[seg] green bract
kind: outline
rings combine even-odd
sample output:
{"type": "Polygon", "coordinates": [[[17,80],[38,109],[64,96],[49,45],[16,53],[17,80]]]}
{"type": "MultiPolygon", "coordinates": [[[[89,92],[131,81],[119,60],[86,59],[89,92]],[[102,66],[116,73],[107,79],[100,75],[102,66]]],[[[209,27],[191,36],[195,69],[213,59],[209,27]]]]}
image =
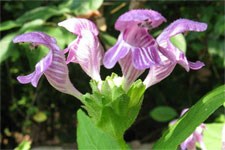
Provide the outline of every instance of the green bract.
{"type": "Polygon", "coordinates": [[[120,144],[123,143],[123,136],[124,132],[128,129],[135,120],[137,116],[141,106],[143,98],[142,98],[145,90],[145,86],[143,84],[141,80],[138,80],[132,84],[129,90],[125,91],[123,87],[123,79],[115,74],[110,75],[112,76],[106,78],[106,80],[101,82],[91,81],[92,93],[85,94],[82,101],[85,105],[83,107],[87,110],[88,114],[95,125],[102,130],[115,138],[120,144]]]}

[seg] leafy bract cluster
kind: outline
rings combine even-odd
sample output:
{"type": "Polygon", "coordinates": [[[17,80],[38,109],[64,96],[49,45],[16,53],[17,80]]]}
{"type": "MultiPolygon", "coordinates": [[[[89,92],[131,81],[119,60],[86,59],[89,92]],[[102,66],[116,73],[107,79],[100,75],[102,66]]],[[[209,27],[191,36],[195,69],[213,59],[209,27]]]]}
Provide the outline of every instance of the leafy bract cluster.
{"type": "Polygon", "coordinates": [[[142,102],[144,93],[146,88],[145,87],[141,80],[138,80],[132,84],[128,91],[124,90],[123,85],[123,79],[115,74],[113,73],[112,75],[107,77],[105,81],[100,82],[92,81],[90,82],[92,90],[92,94],[88,93],[84,95],[82,101],[85,105],[84,107],[87,111],[92,120],[102,129],[117,138],[121,138],[124,132],[129,128],[136,118],[141,107],[142,102]],[[122,84],[118,84],[118,80],[120,80],[122,84]]]}

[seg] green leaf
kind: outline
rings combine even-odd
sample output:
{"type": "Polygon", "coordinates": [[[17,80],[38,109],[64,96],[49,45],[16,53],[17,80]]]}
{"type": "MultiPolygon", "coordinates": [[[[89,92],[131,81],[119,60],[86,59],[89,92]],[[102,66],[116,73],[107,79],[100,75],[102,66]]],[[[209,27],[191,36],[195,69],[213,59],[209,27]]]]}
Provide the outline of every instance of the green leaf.
{"type": "Polygon", "coordinates": [[[166,122],[171,120],[177,116],[178,115],[176,111],[172,108],[168,106],[160,106],[155,108],[150,112],[150,116],[155,120],[161,122],[166,122]]]}
{"type": "Polygon", "coordinates": [[[171,38],[170,40],[173,44],[176,48],[177,46],[177,48],[185,53],[186,53],[186,42],[185,38],[183,34],[177,34],[177,35],[171,38]]]}
{"type": "Polygon", "coordinates": [[[40,19],[36,19],[29,22],[25,23],[24,23],[22,27],[20,28],[19,33],[23,33],[28,32],[35,30],[35,28],[39,28],[44,25],[44,20],[40,19]]]}
{"type": "Polygon", "coordinates": [[[114,37],[106,33],[101,32],[100,35],[100,37],[104,44],[105,44],[110,47],[114,45],[116,43],[117,39],[114,37]]]}
{"type": "Polygon", "coordinates": [[[33,9],[32,10],[27,12],[16,20],[17,23],[21,23],[21,24],[31,21],[38,19],[41,19],[46,21],[48,19],[53,16],[62,14],[62,12],[58,9],[55,7],[51,7],[48,6],[44,7],[40,7],[33,9]]]}
{"type": "Polygon", "coordinates": [[[0,63],[2,62],[10,56],[9,50],[11,50],[9,49],[13,50],[12,46],[13,47],[12,41],[14,37],[15,37],[17,33],[12,33],[7,35],[2,39],[1,39],[0,43],[1,47],[0,52],[0,63]]]}
{"type": "Polygon", "coordinates": [[[190,110],[176,122],[175,125],[171,126],[155,144],[153,149],[177,149],[178,145],[182,142],[192,133],[193,133],[196,128],[197,127],[209,117],[215,110],[221,106],[222,106],[225,101],[224,96],[225,89],[225,85],[223,85],[219,87],[210,92],[189,109],[190,110]]]}
{"type": "Polygon", "coordinates": [[[43,20],[44,22],[51,17],[54,16],[60,15],[64,13],[64,11],[60,9],[60,10],[56,7],[51,7],[48,6],[44,7],[39,7],[26,12],[25,14],[21,16],[17,19],[14,21],[9,21],[1,23],[0,26],[1,26],[0,31],[8,30],[13,28],[22,26],[26,23],[39,19],[43,20]]]}
{"type": "Polygon", "coordinates": [[[91,149],[95,150],[102,149],[120,149],[120,145],[117,143],[116,139],[113,138],[109,135],[105,133],[97,127],[96,127],[88,116],[80,109],[77,113],[78,123],[77,131],[77,135],[78,149],[91,149]]]}
{"type": "Polygon", "coordinates": [[[40,123],[46,121],[47,119],[47,115],[43,112],[40,111],[36,113],[33,117],[33,118],[35,121],[40,123]]]}
{"type": "Polygon", "coordinates": [[[77,15],[80,15],[89,13],[91,11],[96,10],[102,5],[103,1],[104,0],[68,0],[68,1],[61,5],[60,8],[65,8],[65,7],[69,9],[77,15]]]}
{"type": "Polygon", "coordinates": [[[25,141],[23,141],[13,150],[30,150],[31,146],[31,142],[29,141],[23,140],[25,141]]]}
{"type": "Polygon", "coordinates": [[[7,21],[0,23],[0,31],[3,31],[11,29],[17,27],[18,27],[22,24],[19,24],[14,21],[10,20],[11,21],[7,21]]]}
{"type": "Polygon", "coordinates": [[[218,150],[222,150],[222,129],[224,125],[224,123],[215,123],[211,124],[206,124],[206,130],[204,131],[204,135],[203,140],[205,144],[207,149],[210,150],[214,150],[212,149],[218,150]]]}

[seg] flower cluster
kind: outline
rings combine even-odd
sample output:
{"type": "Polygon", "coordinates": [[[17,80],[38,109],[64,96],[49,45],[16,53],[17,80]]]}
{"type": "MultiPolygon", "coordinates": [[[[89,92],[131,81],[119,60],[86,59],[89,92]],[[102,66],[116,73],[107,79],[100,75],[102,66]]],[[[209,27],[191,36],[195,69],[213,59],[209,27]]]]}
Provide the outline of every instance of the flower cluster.
{"type": "MultiPolygon", "coordinates": [[[[206,30],[207,24],[186,19],[179,19],[175,21],[163,30],[159,36],[155,38],[150,34],[152,29],[156,28],[167,20],[161,14],[153,10],[141,9],[137,10],[132,10],[120,16],[115,24],[115,29],[120,32],[118,39],[115,45],[105,52],[98,37],[99,32],[95,24],[89,20],[80,18],[71,18],[57,24],[72,33],[76,35],[76,39],[69,44],[67,48],[61,50],[57,44],[56,40],[52,37],[42,32],[35,32],[25,33],[14,38],[13,42],[18,43],[29,42],[34,46],[43,45],[49,48],[49,53],[36,64],[34,72],[25,76],[20,76],[17,78],[20,83],[25,84],[31,83],[35,88],[43,74],[48,81],[56,90],[73,96],[80,100],[84,105],[89,115],[102,130],[112,135],[117,139],[122,139],[124,132],[129,128],[136,118],[141,107],[144,92],[149,87],[161,81],[170,75],[177,64],[181,65],[186,71],[193,70],[198,70],[205,65],[201,61],[192,62],[187,59],[184,53],[171,42],[170,38],[188,31],[193,31],[200,32],[206,30]],[[80,65],[84,72],[94,80],[90,83],[93,93],[81,94],[70,81],[69,74],[68,63],[76,63],[80,65]],[[107,68],[113,68],[118,61],[124,76],[120,77],[113,73],[111,77],[107,77],[103,82],[100,75],[100,68],[102,64],[107,68]],[[141,74],[147,70],[149,71],[143,82],[140,80],[136,81],[141,74]]],[[[202,149],[205,149],[202,140],[202,132],[205,124],[201,124],[190,137],[181,144],[181,149],[194,149],[196,141],[200,143],[202,149]]]]}
{"type": "Polygon", "coordinates": [[[18,82],[25,84],[30,83],[36,87],[41,76],[44,74],[52,86],[61,92],[73,95],[78,98],[82,95],[71,83],[68,74],[68,69],[67,64],[72,62],[74,63],[78,63],[85,72],[94,80],[101,81],[100,72],[100,67],[102,62],[106,68],[111,68],[118,62],[120,64],[124,80],[124,88],[128,89],[133,82],[147,69],[150,71],[143,82],[147,88],[159,82],[170,75],[177,63],[179,64],[188,71],[191,69],[196,70],[203,67],[205,64],[199,61],[194,62],[188,61],[184,53],[171,43],[170,38],[178,34],[190,31],[200,32],[206,30],[207,24],[185,19],[179,19],[175,21],[162,31],[162,32],[155,40],[149,32],[167,20],[158,12],[151,10],[139,9],[141,10],[132,10],[120,16],[116,22],[115,27],[120,33],[116,44],[104,53],[103,47],[99,41],[98,36],[99,32],[94,23],[86,19],[76,18],[68,19],[59,23],[58,25],[63,27],[77,36],[77,38],[63,51],[58,47],[54,38],[41,32],[36,32],[26,33],[18,36],[14,39],[14,43],[27,42],[31,42],[34,46],[41,44],[46,46],[50,49],[49,54],[38,63],[37,64],[34,72],[26,76],[18,76],[18,82]],[[66,61],[64,53],[68,53],[66,61]]]}

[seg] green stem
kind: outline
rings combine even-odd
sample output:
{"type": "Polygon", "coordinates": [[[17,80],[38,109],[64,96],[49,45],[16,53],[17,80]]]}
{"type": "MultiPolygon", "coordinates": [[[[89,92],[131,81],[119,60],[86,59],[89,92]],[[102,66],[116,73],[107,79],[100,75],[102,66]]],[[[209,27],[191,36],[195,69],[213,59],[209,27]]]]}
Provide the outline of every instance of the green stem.
{"type": "Polygon", "coordinates": [[[122,138],[124,137],[117,139],[118,142],[121,147],[121,150],[128,150],[129,148],[124,139],[122,138]]]}

